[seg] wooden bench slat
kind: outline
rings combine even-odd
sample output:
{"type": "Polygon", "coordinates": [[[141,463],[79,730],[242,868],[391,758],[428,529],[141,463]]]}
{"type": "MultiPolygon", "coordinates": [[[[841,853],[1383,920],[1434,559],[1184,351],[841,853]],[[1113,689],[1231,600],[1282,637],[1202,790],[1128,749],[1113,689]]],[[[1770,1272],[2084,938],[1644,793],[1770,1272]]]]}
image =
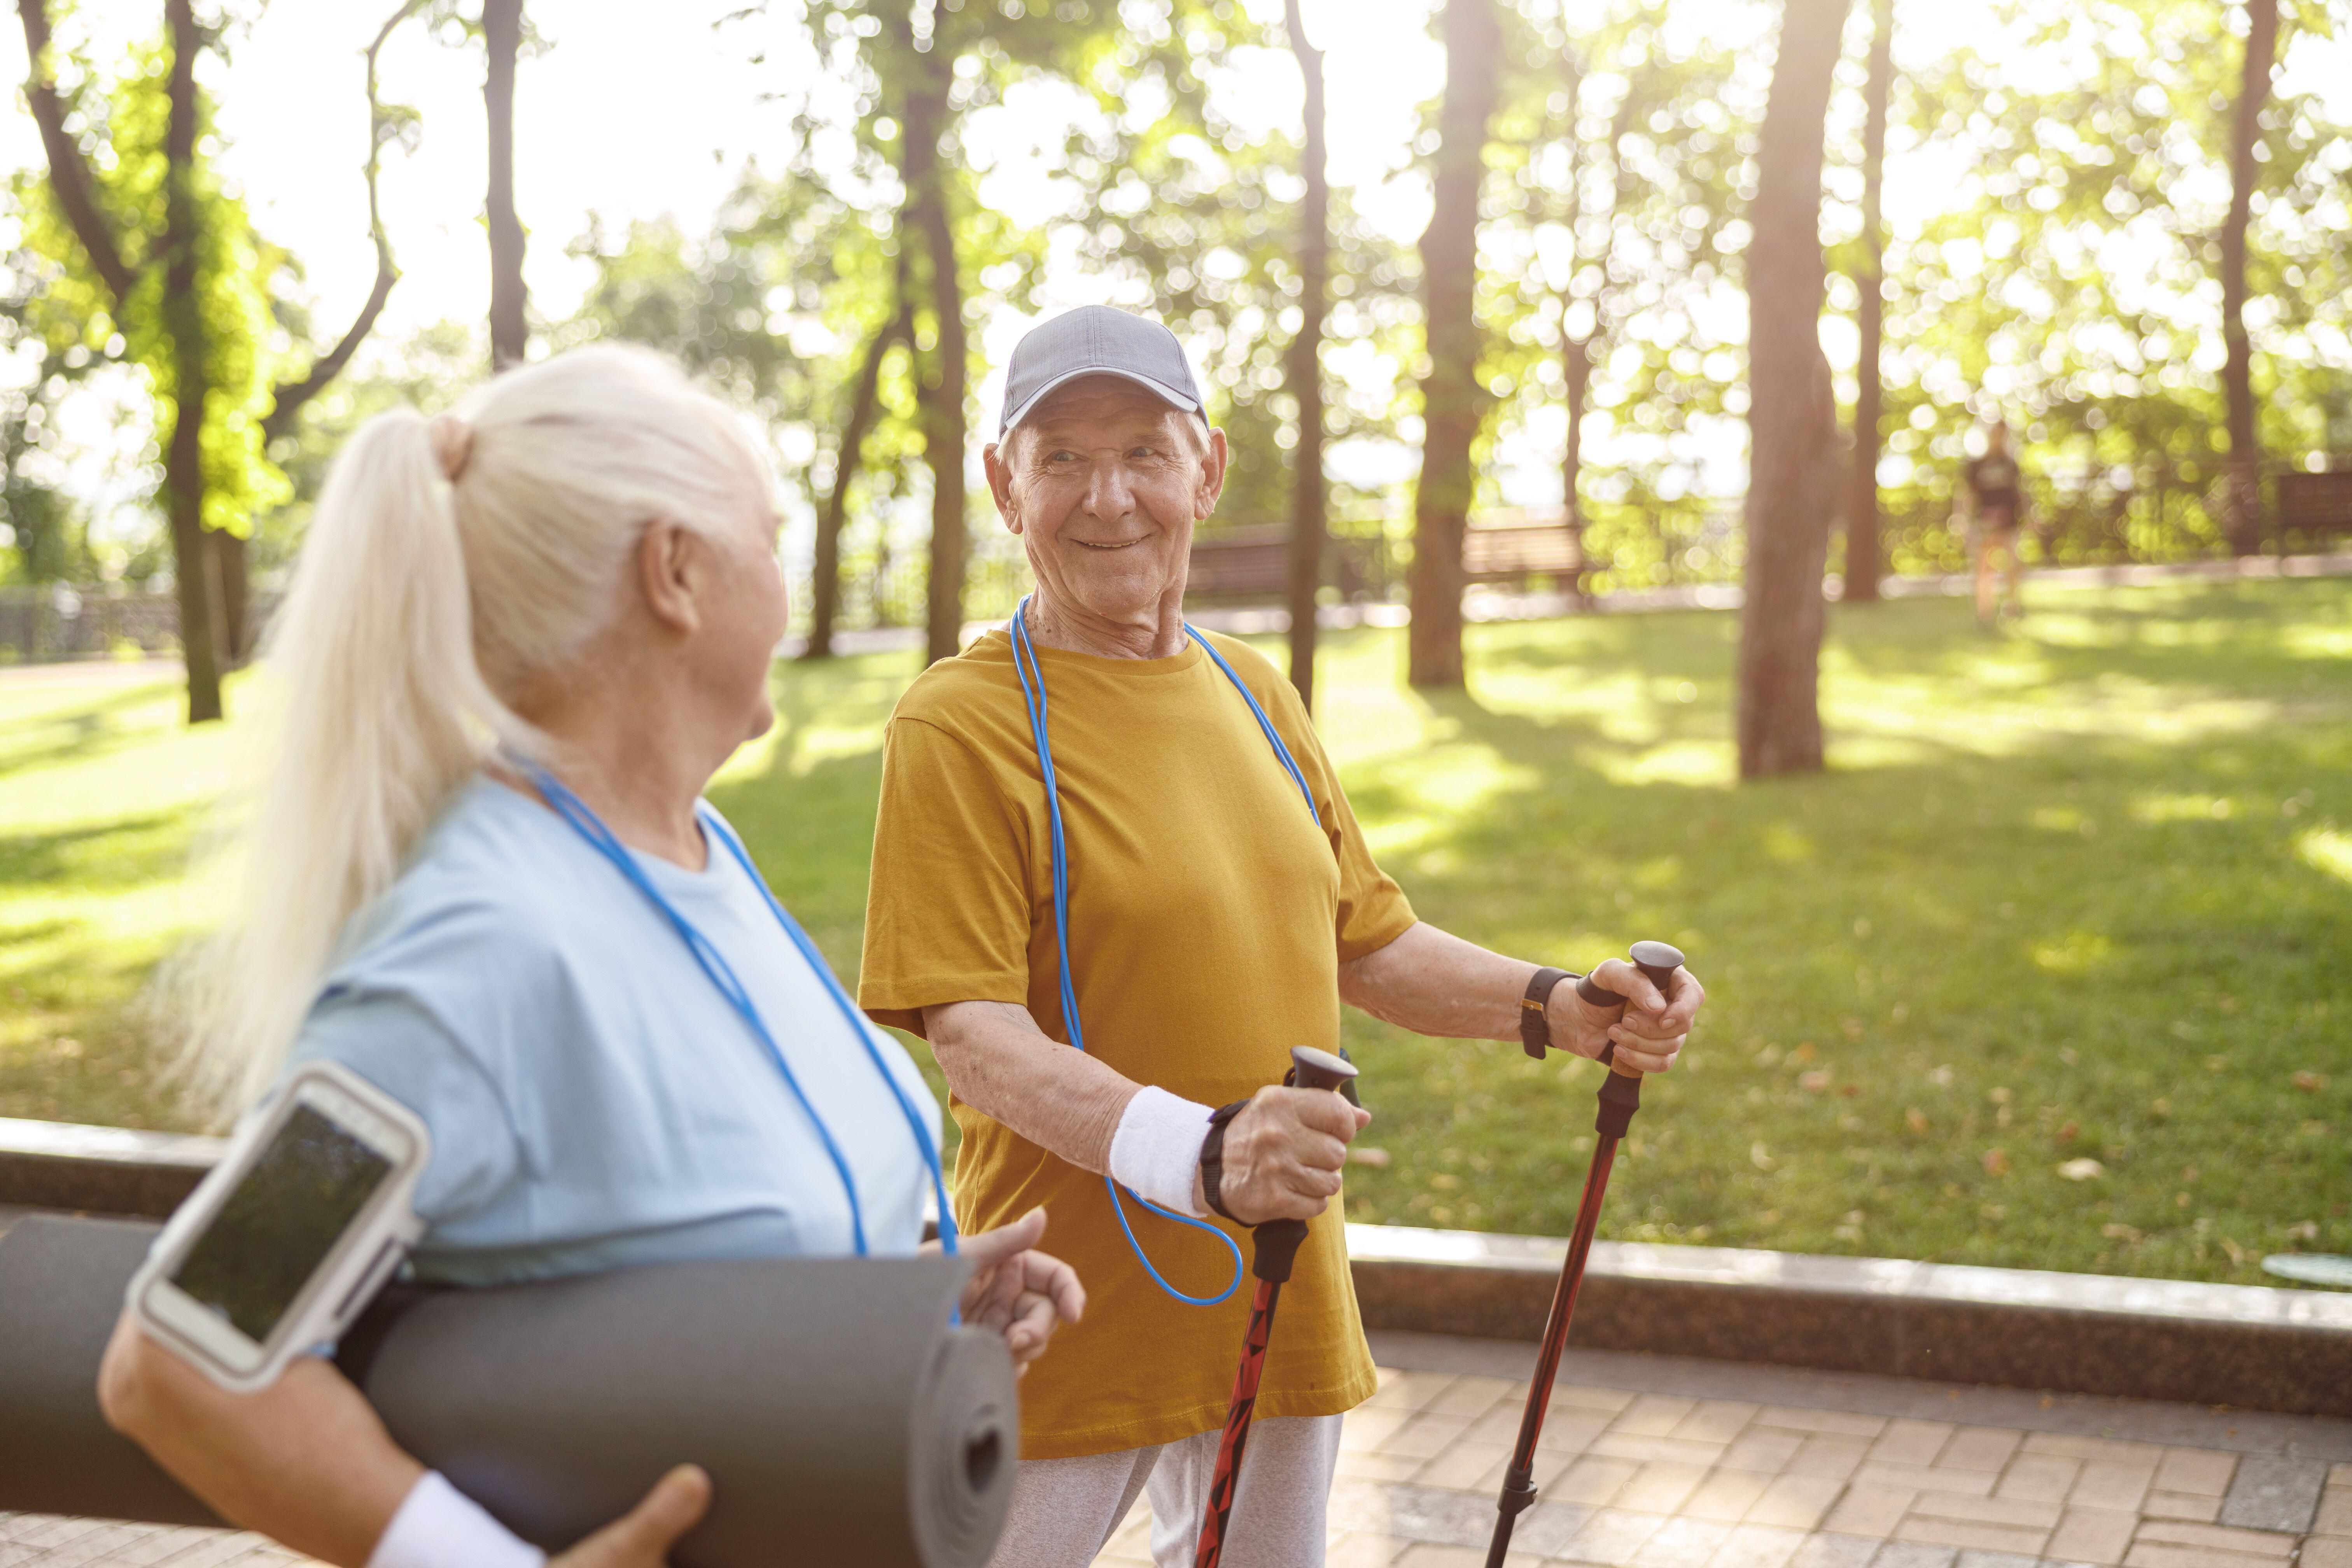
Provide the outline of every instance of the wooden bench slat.
{"type": "MultiPolygon", "coordinates": [[[[1288,529],[1281,525],[1257,525],[1197,537],[1192,548],[1188,592],[1202,597],[1279,596],[1287,584],[1288,529]]],[[[1465,534],[1465,574],[1473,582],[1514,581],[1535,575],[1560,576],[1581,570],[1582,561],[1565,528],[1558,523],[1515,524],[1470,528],[1465,534]]],[[[1345,588],[1371,577],[1373,541],[1337,537],[1329,542],[1335,557],[1330,565],[1345,588]]]]}
{"type": "Polygon", "coordinates": [[[2352,531],[2352,470],[2321,472],[2291,472],[2279,475],[2277,482],[2277,521],[2280,529],[2305,532],[2352,531]]]}

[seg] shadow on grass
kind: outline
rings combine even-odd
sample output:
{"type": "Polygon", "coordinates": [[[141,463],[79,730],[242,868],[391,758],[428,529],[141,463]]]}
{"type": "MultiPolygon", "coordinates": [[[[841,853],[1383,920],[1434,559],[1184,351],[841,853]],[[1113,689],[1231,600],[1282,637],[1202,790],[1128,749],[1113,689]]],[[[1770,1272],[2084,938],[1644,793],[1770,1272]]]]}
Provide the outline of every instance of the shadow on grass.
{"type": "Polygon", "coordinates": [[[2242,696],[2274,696],[2308,689],[2324,679],[2326,660],[2300,645],[2300,629],[2328,618],[2296,584],[2179,583],[2142,589],[2038,595],[2024,619],[1990,636],[1972,629],[1972,609],[1958,600],[1837,606],[1832,615],[1828,646],[1859,669],[1880,676],[1979,679],[1988,658],[2037,658],[2053,682],[2086,681],[2114,671],[2117,658],[2128,658],[2136,681],[2191,690],[2235,688],[2242,696]]]}
{"type": "MultiPolygon", "coordinates": [[[[1460,693],[1422,694],[1445,745],[1492,752],[1504,779],[1391,865],[1425,919],[1501,950],[1579,969],[1644,935],[1678,941],[1712,995],[1685,1071],[1658,1083],[1630,1151],[1638,1174],[1612,1234],[2136,1273],[2254,1279],[2257,1252],[2293,1245],[2305,1223],[2342,1248],[2352,1163],[2336,1130],[2352,1114],[2338,994],[2352,963],[2352,903],[2344,882],[2299,850],[2299,821],[2352,815],[2352,737],[2338,728],[2266,731],[2226,740],[2129,742],[2048,736],[2006,757],[1930,744],[1930,760],[1739,788],[1612,782],[1588,759],[1624,749],[1591,720],[1499,710],[1460,693]],[[2100,1169],[2075,1182],[2058,1168],[2084,1158],[2100,1169]]],[[[1538,1087],[1580,1070],[1412,1037],[1349,1016],[1395,1165],[1349,1175],[1362,1217],[1558,1233],[1571,1221],[1585,1101],[1538,1087]]],[[[1665,709],[1657,741],[1722,738],[1722,714],[1665,709]]],[[[1367,822],[1428,805],[1360,779],[1350,794],[1367,822]]]]}
{"type": "Polygon", "coordinates": [[[186,872],[192,838],[203,812],[194,807],[39,833],[16,833],[0,841],[0,888],[71,886],[79,889],[122,889],[176,879],[186,872]]]}
{"type": "Polygon", "coordinates": [[[129,749],[147,743],[151,738],[135,729],[111,722],[123,711],[147,706],[179,690],[175,685],[163,684],[127,687],[76,702],[71,709],[15,717],[10,724],[21,733],[41,734],[56,729],[66,733],[20,747],[0,747],[0,779],[35,769],[89,760],[107,752],[129,749]]]}
{"type": "MultiPolygon", "coordinates": [[[[1952,682],[2013,700],[2015,680],[1998,679],[2031,663],[2035,685],[2090,684],[2128,660],[2132,679],[2144,685],[2261,698],[2293,696],[2326,687],[2341,656],[2313,651],[2306,635],[2315,616],[2283,613],[2295,584],[2195,584],[2099,595],[2077,593],[2044,597],[2021,624],[1988,636],[1974,629],[1970,609],[1961,601],[1916,601],[1835,607],[1823,655],[1871,678],[1952,682]]],[[[1690,681],[1708,695],[1728,697],[1738,634],[1738,618],[1726,613],[1685,612],[1642,616],[1602,616],[1560,623],[1500,624],[1479,628],[1472,679],[1500,672],[1635,671],[1652,683],[1690,681]]]]}

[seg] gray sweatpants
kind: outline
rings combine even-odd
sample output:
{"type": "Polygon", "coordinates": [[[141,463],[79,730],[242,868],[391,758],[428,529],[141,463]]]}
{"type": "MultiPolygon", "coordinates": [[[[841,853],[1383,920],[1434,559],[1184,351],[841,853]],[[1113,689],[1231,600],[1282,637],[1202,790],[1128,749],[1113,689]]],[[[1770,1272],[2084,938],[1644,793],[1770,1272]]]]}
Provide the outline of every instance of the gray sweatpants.
{"type": "MultiPolygon", "coordinates": [[[[1223,1428],[1160,1446],[1074,1458],[1022,1461],[1016,1473],[1009,1515],[990,1568],[1087,1568],[1141,1493],[1149,1495],[1153,1515],[1151,1553],[1156,1568],[1192,1568],[1223,1428]]],[[[1259,1419],[1250,1430],[1223,1563],[1229,1568],[1320,1568],[1325,1560],[1327,1505],[1340,1445],[1342,1416],[1259,1419]]]]}

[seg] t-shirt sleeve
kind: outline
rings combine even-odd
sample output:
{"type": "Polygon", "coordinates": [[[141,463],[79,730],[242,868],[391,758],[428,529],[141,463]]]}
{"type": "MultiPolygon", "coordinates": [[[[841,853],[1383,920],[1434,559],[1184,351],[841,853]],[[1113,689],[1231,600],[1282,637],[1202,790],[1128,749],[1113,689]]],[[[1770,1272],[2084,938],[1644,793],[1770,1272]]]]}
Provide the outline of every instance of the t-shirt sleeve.
{"type": "Polygon", "coordinates": [[[1028,835],[1003,798],[999,782],[970,747],[923,720],[901,717],[892,720],[887,735],[859,979],[859,1004],[875,1021],[922,1035],[921,1008],[968,1000],[1027,1003],[1031,914],[1028,835]]]}
{"type": "Polygon", "coordinates": [[[1401,886],[1377,865],[1336,772],[1295,689],[1285,680],[1275,688],[1284,721],[1278,726],[1286,734],[1302,737],[1307,755],[1298,759],[1307,773],[1339,866],[1339,884],[1335,929],[1339,962],[1346,963],[1388,945],[1418,921],[1401,886]]]}
{"type": "Polygon", "coordinates": [[[460,1219],[489,1205],[522,1171],[521,1143],[503,1099],[490,1076],[431,1015],[406,998],[381,993],[342,991],[329,995],[310,1014],[296,1041],[291,1063],[323,1059],[346,1067],[414,1111],[426,1126],[432,1147],[413,1202],[415,1212],[430,1227],[460,1219]]]}

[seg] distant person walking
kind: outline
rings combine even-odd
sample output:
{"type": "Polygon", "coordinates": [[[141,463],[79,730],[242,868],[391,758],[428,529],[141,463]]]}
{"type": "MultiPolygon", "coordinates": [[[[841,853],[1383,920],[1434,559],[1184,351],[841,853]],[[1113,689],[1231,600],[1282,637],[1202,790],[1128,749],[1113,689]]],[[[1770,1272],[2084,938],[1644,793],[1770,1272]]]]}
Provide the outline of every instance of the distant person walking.
{"type": "Polygon", "coordinates": [[[1970,460],[1963,469],[1972,522],[1970,534],[1974,563],[1976,611],[1980,626],[1990,628],[1999,614],[2021,614],[2022,563],[2019,545],[2024,508],[2021,468],[2010,449],[2010,431],[2005,420],[1996,420],[1988,431],[1984,454],[1970,460]],[[2007,590],[2005,603],[1996,585],[1994,552],[2006,555],[2007,590]]]}

